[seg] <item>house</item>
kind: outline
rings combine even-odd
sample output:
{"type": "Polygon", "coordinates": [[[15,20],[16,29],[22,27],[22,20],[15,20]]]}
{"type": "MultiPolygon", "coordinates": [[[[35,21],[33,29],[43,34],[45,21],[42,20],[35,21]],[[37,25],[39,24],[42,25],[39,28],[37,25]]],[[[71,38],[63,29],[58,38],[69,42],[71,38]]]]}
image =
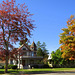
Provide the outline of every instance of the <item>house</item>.
{"type": "Polygon", "coordinates": [[[52,58],[51,54],[49,54],[48,61],[49,66],[52,67],[52,58]]]}
{"type": "Polygon", "coordinates": [[[24,55],[20,56],[18,54],[17,58],[19,59],[16,60],[10,59],[9,64],[13,64],[18,66],[18,68],[30,68],[31,65],[36,64],[37,64],[38,59],[39,60],[42,61],[40,60],[44,58],[40,56],[37,56],[37,48],[35,43],[33,42],[30,47],[26,44],[21,45],[17,50],[22,50],[22,53],[20,53],[24,55]]]}
{"type": "Polygon", "coordinates": [[[48,60],[51,60],[52,58],[51,54],[49,54],[48,60]]]}

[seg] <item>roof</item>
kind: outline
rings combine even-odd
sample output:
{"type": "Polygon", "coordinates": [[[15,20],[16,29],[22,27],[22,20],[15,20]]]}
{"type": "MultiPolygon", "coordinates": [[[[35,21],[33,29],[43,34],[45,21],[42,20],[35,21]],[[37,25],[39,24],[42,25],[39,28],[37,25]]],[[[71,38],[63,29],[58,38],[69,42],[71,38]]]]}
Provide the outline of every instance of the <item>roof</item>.
{"type": "Polygon", "coordinates": [[[34,40],[30,47],[32,48],[33,46],[35,49],[36,45],[34,42],[34,40]]]}
{"type": "Polygon", "coordinates": [[[52,59],[52,57],[50,53],[48,59],[48,60],[52,59]]]}
{"type": "Polygon", "coordinates": [[[23,44],[16,50],[20,50],[23,46],[27,47],[27,49],[31,51],[30,48],[27,44],[23,44]]]}
{"type": "MultiPolygon", "coordinates": [[[[32,48],[33,46],[36,51],[36,45],[33,40],[33,43],[30,45],[32,46],[30,46],[26,44],[25,43],[20,46],[19,48],[15,48],[16,50],[20,50],[24,45],[29,51],[32,51],[31,47],[32,48]]],[[[14,49],[13,48],[13,50],[14,50],[14,49]]]]}

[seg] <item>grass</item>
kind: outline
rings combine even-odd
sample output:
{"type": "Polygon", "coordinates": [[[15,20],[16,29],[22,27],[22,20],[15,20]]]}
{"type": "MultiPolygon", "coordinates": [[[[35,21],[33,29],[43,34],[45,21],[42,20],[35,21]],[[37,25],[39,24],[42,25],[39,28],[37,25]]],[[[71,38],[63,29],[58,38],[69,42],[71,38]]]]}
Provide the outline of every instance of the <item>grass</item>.
{"type": "Polygon", "coordinates": [[[75,68],[51,68],[53,69],[49,68],[43,68],[41,69],[30,69],[26,70],[28,69],[22,69],[18,71],[70,71],[75,70],[75,68]]]}
{"type": "MultiPolygon", "coordinates": [[[[58,72],[64,71],[62,72],[67,71],[75,71],[75,68],[51,68],[53,69],[49,68],[44,68],[40,69],[22,69],[18,70],[8,69],[9,74],[13,74],[26,73],[33,73],[46,72],[57,72],[60,71],[58,72]]],[[[0,69],[0,74],[4,74],[4,69],[0,69]]]]}

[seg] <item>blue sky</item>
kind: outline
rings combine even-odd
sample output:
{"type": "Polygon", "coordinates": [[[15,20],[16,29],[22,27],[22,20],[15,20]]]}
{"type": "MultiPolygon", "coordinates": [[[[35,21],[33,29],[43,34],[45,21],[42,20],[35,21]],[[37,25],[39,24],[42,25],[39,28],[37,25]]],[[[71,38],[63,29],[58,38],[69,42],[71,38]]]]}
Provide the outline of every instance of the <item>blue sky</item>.
{"type": "MultiPolygon", "coordinates": [[[[32,43],[34,38],[35,43],[38,41],[42,42],[40,43],[45,42],[47,46],[46,47],[49,51],[50,54],[53,50],[54,51],[60,47],[59,40],[59,36],[57,35],[61,35],[59,34],[63,32],[62,31],[61,29],[66,27],[66,23],[67,25],[66,21],[70,18],[70,15],[74,15],[75,13],[75,0],[16,0],[16,4],[20,3],[18,4],[24,3],[28,6],[29,12],[30,12],[35,15],[32,16],[33,21],[34,20],[35,20],[34,24],[35,24],[37,28],[31,33],[33,34],[32,38],[29,38],[31,43],[32,43]]],[[[17,43],[16,47],[19,47],[17,43]]],[[[1,3],[3,1],[1,0],[0,0],[1,3]]]]}

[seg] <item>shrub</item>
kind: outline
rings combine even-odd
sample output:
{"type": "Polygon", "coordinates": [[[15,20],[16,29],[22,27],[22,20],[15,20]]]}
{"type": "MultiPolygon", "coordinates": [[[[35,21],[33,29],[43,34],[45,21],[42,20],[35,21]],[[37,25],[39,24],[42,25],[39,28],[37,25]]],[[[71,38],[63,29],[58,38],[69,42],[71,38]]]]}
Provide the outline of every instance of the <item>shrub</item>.
{"type": "Polygon", "coordinates": [[[3,64],[0,64],[0,69],[4,69],[4,68],[3,64]]]}
{"type": "Polygon", "coordinates": [[[12,69],[12,66],[14,65],[10,64],[8,65],[8,69],[12,69]]]}
{"type": "MultiPolygon", "coordinates": [[[[8,69],[17,69],[17,65],[15,65],[9,64],[8,67],[8,69]]],[[[5,69],[5,66],[4,67],[5,69]]]]}
{"type": "Polygon", "coordinates": [[[32,65],[31,68],[33,67],[34,68],[39,68],[39,66],[37,65],[32,65]]]}
{"type": "Polygon", "coordinates": [[[49,65],[48,64],[44,64],[43,67],[44,68],[49,68],[49,65]]]}
{"type": "Polygon", "coordinates": [[[57,64],[53,65],[53,68],[61,68],[63,66],[58,64],[56,65],[57,64]]]}
{"type": "MultiPolygon", "coordinates": [[[[12,69],[12,66],[14,65],[10,64],[8,65],[8,69],[12,69]]],[[[4,67],[5,69],[5,64],[4,67]]]]}
{"type": "Polygon", "coordinates": [[[4,68],[5,70],[5,66],[4,64],[4,68]]]}
{"type": "Polygon", "coordinates": [[[12,68],[13,69],[17,69],[17,65],[13,65],[12,68]]]}

